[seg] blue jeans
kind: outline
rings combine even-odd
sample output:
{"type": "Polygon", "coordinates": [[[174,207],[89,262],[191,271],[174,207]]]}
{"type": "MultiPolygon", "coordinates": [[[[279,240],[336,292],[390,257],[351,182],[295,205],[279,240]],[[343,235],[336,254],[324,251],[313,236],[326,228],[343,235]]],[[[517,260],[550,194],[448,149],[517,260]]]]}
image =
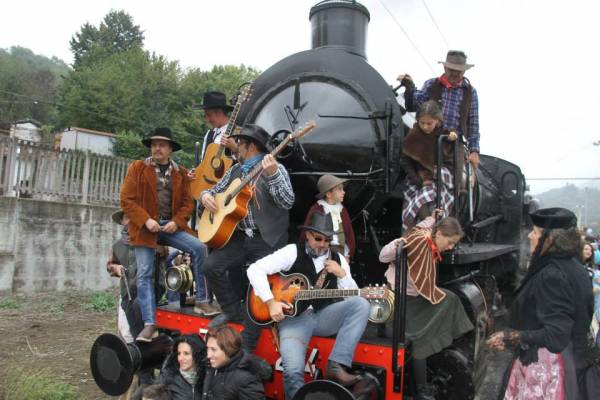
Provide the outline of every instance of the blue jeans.
{"type": "MultiPolygon", "coordinates": [[[[143,320],[145,325],[151,324],[155,324],[155,319],[156,305],[153,280],[154,268],[155,249],[141,246],[134,246],[137,264],[137,280],[138,302],[139,302],[143,320]]],[[[206,298],[206,287],[204,283],[204,277],[202,274],[202,265],[207,255],[207,251],[206,246],[195,237],[181,230],[171,233],[159,232],[157,243],[176,248],[184,252],[191,254],[193,271],[197,283],[201,278],[202,284],[197,286],[197,299],[201,300],[206,298]]],[[[162,220],[158,222],[161,226],[165,225],[168,221],[162,220]]]]}
{"type": "Polygon", "coordinates": [[[313,335],[322,336],[331,336],[339,333],[329,359],[345,366],[351,366],[355,349],[367,325],[370,306],[366,299],[359,297],[351,297],[342,301],[331,304],[316,312],[310,309],[296,317],[285,319],[279,323],[280,351],[284,373],[284,386],[287,399],[292,399],[295,394],[304,384],[304,377],[305,359],[308,343],[313,335]]]}

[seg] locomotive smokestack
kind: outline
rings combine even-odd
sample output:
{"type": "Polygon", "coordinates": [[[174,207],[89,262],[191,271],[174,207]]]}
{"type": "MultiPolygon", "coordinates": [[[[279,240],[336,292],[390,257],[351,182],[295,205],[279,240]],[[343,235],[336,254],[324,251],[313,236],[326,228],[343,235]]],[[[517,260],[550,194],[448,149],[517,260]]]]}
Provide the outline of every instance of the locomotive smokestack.
{"type": "Polygon", "coordinates": [[[318,3],[311,8],[309,16],[312,29],[312,49],[323,47],[339,47],[349,52],[360,56],[366,59],[366,51],[365,53],[367,30],[368,24],[370,20],[370,14],[368,10],[364,5],[352,0],[325,0],[318,3]]]}

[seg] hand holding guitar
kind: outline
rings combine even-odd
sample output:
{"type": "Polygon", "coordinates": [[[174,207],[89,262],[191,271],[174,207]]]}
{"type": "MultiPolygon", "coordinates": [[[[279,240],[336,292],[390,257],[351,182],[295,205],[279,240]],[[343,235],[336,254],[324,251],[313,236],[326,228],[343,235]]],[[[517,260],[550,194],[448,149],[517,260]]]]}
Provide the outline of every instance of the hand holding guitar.
{"type": "Polygon", "coordinates": [[[146,228],[151,232],[155,233],[160,231],[161,228],[157,221],[151,218],[148,218],[145,223],[146,228]]]}
{"type": "Polygon", "coordinates": [[[284,309],[291,309],[291,306],[282,302],[277,301],[271,298],[267,303],[269,310],[270,315],[273,320],[277,322],[283,320],[285,316],[284,313],[284,309]]]}
{"type": "Polygon", "coordinates": [[[275,174],[276,173],[278,168],[278,164],[274,157],[270,154],[266,154],[262,160],[262,166],[267,176],[271,176],[275,174]]]}
{"type": "Polygon", "coordinates": [[[201,198],[201,202],[205,209],[207,209],[212,212],[214,213],[218,211],[218,207],[216,202],[213,196],[209,193],[205,193],[201,198]]]}
{"type": "Polygon", "coordinates": [[[238,147],[236,142],[233,138],[229,137],[223,135],[220,141],[220,144],[224,146],[228,149],[235,153],[238,151],[238,147]]]}
{"type": "Polygon", "coordinates": [[[334,274],[337,278],[342,278],[346,276],[346,272],[336,261],[332,260],[326,260],[324,264],[324,266],[328,273],[334,274]]]}

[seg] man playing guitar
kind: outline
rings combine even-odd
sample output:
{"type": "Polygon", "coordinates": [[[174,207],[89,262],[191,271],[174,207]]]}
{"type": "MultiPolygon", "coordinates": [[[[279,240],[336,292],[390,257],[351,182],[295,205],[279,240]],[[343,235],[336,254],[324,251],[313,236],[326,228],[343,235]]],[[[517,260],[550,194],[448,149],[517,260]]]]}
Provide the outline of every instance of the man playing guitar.
{"type": "Polygon", "coordinates": [[[201,159],[204,158],[206,150],[208,144],[215,143],[223,145],[230,151],[229,155],[235,154],[237,150],[237,146],[235,142],[232,138],[222,135],[227,129],[229,121],[228,113],[232,111],[233,107],[227,103],[225,94],[217,91],[210,91],[203,94],[203,104],[199,107],[204,110],[204,116],[206,121],[212,128],[206,133],[201,152],[201,159]]]}
{"type": "Polygon", "coordinates": [[[314,212],[308,225],[299,227],[306,231],[306,242],[288,245],[257,261],[249,267],[247,274],[254,291],[263,302],[268,304],[270,314],[272,319],[278,322],[280,350],[283,366],[286,398],[291,399],[304,384],[304,375],[306,347],[313,335],[328,336],[343,332],[343,335],[338,336],[327,365],[326,378],[337,382],[348,387],[359,380],[359,376],[346,372],[345,367],[351,366],[355,348],[363,333],[367,324],[370,306],[368,300],[358,296],[350,297],[338,302],[327,299],[304,301],[306,308],[294,317],[285,317],[289,305],[275,300],[267,279],[268,275],[283,272],[287,274],[298,273],[305,275],[313,288],[324,288],[354,289],[358,286],[351,276],[349,266],[345,258],[329,248],[334,233],[332,219],[319,212],[314,212]]]}
{"type": "MultiPolygon", "coordinates": [[[[226,191],[230,183],[237,178],[244,178],[257,165],[261,163],[263,170],[256,180],[252,198],[249,203],[247,216],[237,226],[227,244],[220,248],[212,250],[203,266],[206,277],[224,312],[211,322],[211,327],[230,321],[243,321],[246,314],[240,303],[240,293],[235,292],[226,272],[235,268],[239,268],[271,253],[287,243],[287,234],[289,223],[289,210],[293,205],[295,197],[288,174],[284,166],[278,163],[273,156],[269,155],[267,145],[270,135],[259,125],[246,124],[238,134],[234,135],[238,146],[238,163],[232,166],[219,182],[212,188],[201,193],[200,197],[202,206],[210,211],[214,212],[218,210],[214,195],[226,191]]],[[[243,334],[245,347],[252,350],[255,346],[260,330],[251,328],[243,334]]],[[[252,326],[251,321],[246,327],[252,326]]]]}

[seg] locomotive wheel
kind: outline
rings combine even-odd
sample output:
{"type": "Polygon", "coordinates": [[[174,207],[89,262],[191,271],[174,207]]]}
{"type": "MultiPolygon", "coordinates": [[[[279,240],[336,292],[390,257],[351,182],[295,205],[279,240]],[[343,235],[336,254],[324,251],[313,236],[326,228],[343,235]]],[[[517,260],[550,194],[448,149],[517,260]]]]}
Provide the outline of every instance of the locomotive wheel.
{"type": "Polygon", "coordinates": [[[472,375],[472,369],[467,359],[459,350],[451,349],[446,349],[435,355],[428,358],[428,367],[430,380],[436,387],[437,391],[436,398],[447,400],[458,400],[473,399],[475,393],[472,375]]]}

